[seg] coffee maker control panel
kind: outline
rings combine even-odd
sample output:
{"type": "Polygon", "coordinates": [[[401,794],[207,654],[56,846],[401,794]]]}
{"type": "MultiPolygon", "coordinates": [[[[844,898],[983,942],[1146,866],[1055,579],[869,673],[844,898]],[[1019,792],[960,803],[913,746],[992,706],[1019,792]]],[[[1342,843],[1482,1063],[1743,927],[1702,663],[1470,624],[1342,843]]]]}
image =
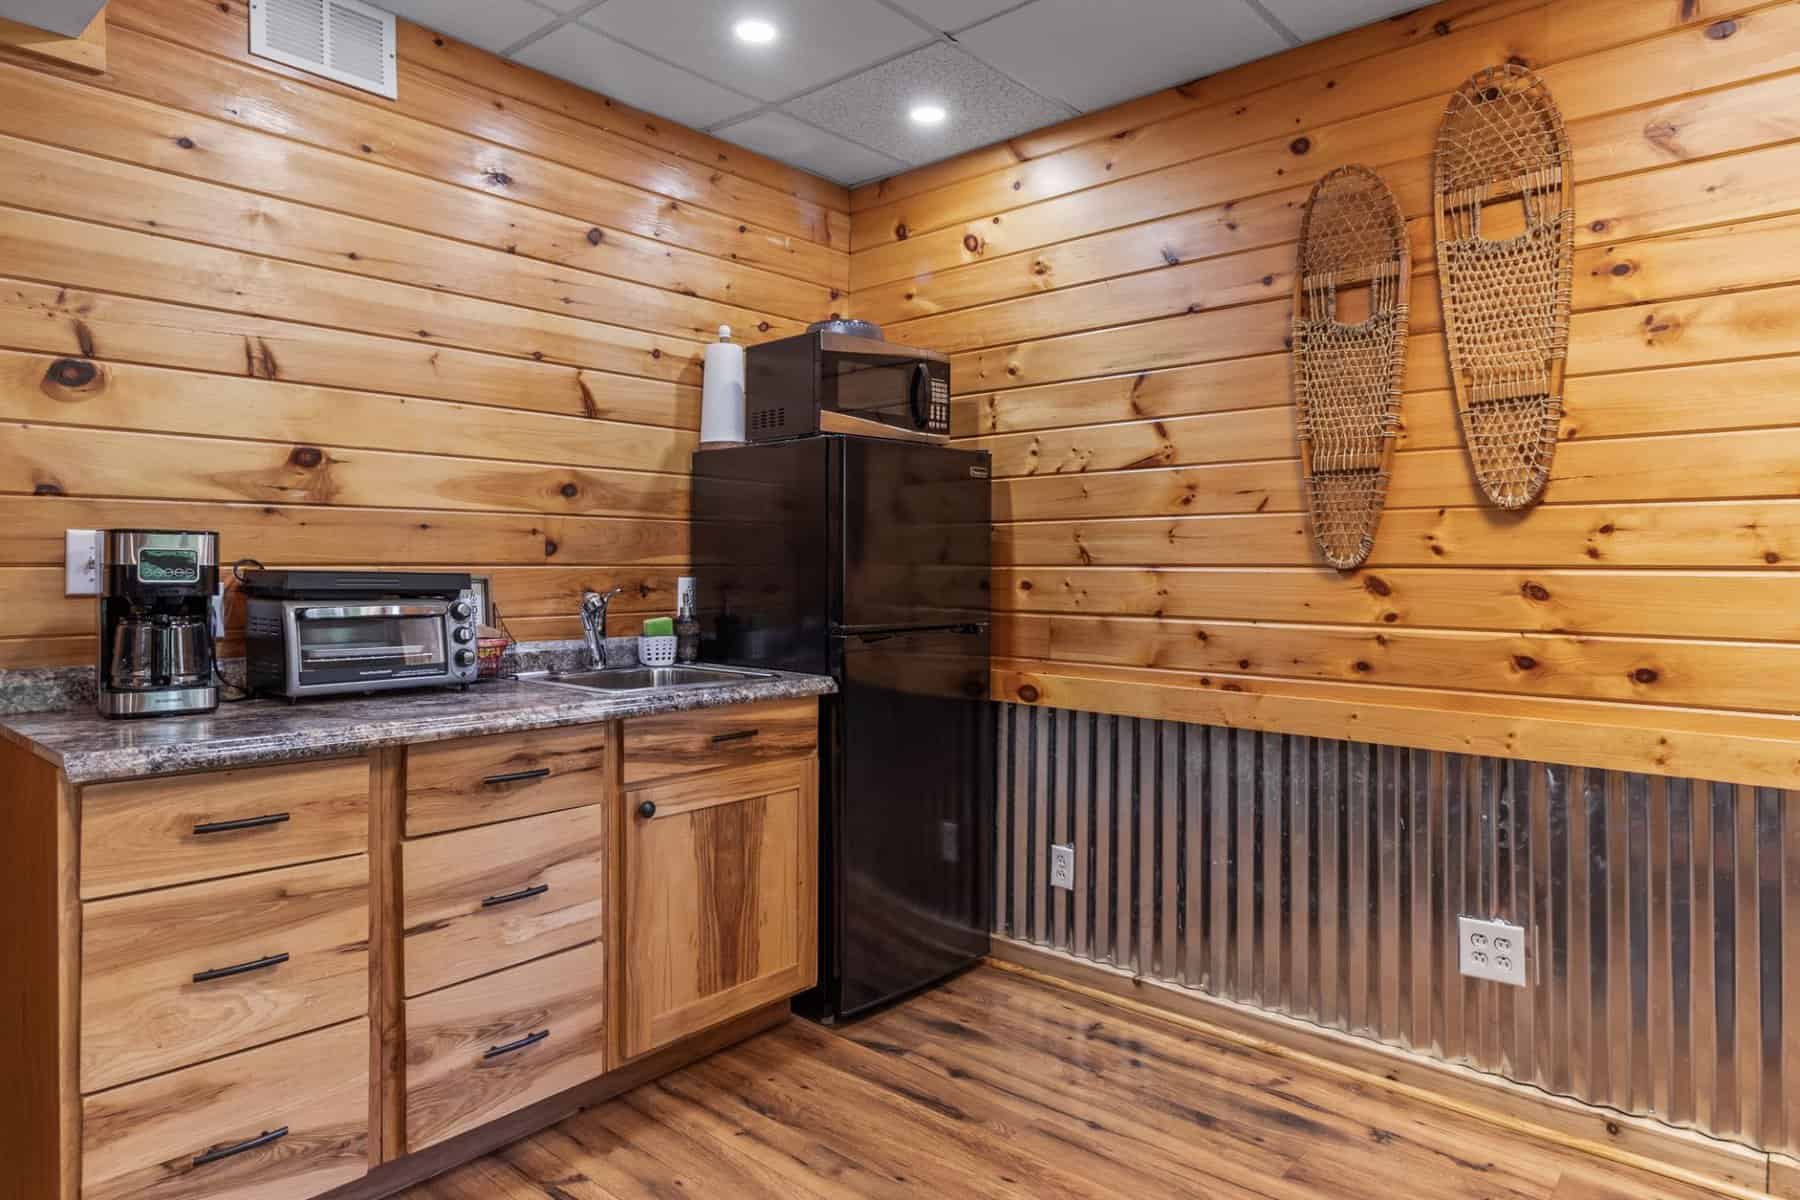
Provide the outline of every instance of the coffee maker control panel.
{"type": "Polygon", "coordinates": [[[137,550],[137,576],[144,584],[197,584],[200,579],[200,554],[198,549],[154,546],[143,546],[137,550]]]}

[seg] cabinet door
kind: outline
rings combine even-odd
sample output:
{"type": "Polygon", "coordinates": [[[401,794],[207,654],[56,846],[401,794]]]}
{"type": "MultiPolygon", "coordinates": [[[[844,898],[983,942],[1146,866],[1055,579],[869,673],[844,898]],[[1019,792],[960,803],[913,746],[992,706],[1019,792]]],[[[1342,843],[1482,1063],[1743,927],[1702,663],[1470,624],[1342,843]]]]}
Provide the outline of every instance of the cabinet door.
{"type": "Polygon", "coordinates": [[[622,957],[623,1052],[631,1058],[808,988],[817,978],[817,758],[812,756],[670,781],[627,791],[623,816],[622,957]]]}

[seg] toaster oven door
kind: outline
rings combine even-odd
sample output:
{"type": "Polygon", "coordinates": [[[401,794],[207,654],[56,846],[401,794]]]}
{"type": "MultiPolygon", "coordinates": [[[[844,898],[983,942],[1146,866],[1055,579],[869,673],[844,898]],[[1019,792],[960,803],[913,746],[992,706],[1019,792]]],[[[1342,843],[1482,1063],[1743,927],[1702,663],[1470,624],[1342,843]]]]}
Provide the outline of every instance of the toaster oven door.
{"type": "Polygon", "coordinates": [[[353,605],[292,604],[287,607],[290,681],[301,691],[353,690],[386,680],[418,680],[450,675],[446,604],[421,602],[353,605]]]}

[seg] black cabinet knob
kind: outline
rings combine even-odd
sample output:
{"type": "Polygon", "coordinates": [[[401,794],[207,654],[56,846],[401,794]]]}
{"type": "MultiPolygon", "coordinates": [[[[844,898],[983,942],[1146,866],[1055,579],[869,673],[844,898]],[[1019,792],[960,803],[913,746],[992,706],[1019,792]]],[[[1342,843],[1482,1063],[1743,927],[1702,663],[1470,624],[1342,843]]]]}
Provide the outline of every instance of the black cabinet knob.
{"type": "Polygon", "coordinates": [[[638,812],[641,817],[647,819],[653,817],[656,812],[656,806],[654,802],[645,799],[638,807],[638,812]]]}

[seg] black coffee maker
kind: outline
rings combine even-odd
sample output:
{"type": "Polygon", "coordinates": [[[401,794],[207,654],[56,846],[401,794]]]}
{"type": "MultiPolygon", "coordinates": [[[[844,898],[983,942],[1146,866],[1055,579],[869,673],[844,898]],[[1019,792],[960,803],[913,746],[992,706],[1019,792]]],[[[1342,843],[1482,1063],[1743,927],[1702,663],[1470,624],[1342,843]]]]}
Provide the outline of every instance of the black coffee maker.
{"type": "Polygon", "coordinates": [[[218,588],[218,535],[214,532],[117,529],[103,532],[98,627],[98,710],[106,717],[138,717],[210,712],[218,707],[219,693],[215,680],[210,601],[218,588]]]}

